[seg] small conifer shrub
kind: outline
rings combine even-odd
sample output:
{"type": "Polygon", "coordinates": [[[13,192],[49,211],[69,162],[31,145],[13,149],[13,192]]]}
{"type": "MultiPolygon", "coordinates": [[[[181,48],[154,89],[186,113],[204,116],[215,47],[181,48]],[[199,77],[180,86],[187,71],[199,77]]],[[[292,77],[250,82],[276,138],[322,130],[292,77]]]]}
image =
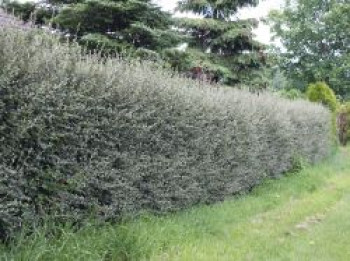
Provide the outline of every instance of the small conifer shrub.
{"type": "Polygon", "coordinates": [[[307,91],[306,93],[309,100],[313,102],[317,102],[321,103],[329,108],[330,110],[334,112],[336,110],[337,106],[337,100],[335,94],[331,88],[324,82],[315,82],[317,83],[312,83],[308,85],[307,91]]]}

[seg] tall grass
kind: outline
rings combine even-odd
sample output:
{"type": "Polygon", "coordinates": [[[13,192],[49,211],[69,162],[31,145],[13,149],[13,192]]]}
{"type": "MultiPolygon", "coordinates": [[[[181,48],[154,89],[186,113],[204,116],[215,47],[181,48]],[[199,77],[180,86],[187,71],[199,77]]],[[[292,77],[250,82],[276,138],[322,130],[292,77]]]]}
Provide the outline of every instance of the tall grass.
{"type": "Polygon", "coordinates": [[[60,43],[57,39],[37,31],[18,31],[2,28],[0,34],[0,192],[2,199],[0,206],[0,237],[5,239],[24,224],[34,224],[42,217],[48,215],[62,221],[78,223],[92,215],[107,220],[116,220],[125,215],[132,215],[144,210],[158,213],[178,210],[197,204],[221,201],[227,196],[247,191],[268,177],[276,177],[290,170],[300,158],[312,164],[329,155],[331,128],[329,111],[321,106],[302,101],[290,101],[278,98],[266,93],[259,96],[233,89],[216,89],[177,77],[151,63],[127,61],[86,54],[75,44],[60,43]]]}

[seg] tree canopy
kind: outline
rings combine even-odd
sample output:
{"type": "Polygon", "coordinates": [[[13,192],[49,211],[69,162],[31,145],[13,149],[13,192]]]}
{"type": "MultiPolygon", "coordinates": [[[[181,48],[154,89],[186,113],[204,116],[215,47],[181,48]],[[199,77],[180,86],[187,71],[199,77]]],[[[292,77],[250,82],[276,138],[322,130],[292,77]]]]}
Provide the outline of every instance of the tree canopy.
{"type": "Polygon", "coordinates": [[[280,64],[288,77],[305,83],[301,86],[305,86],[309,83],[322,80],[327,82],[336,93],[338,95],[345,97],[350,95],[350,2],[346,0],[297,0],[295,1],[287,1],[286,8],[282,11],[275,11],[270,14],[270,22],[276,36],[280,38],[286,51],[281,54],[280,64]]]}
{"type": "Polygon", "coordinates": [[[264,46],[260,43],[254,40],[254,36],[252,30],[258,26],[258,21],[254,19],[240,20],[231,18],[240,7],[251,5],[252,6],[256,5],[258,1],[253,0],[239,1],[188,0],[188,1],[179,1],[178,10],[183,11],[190,11],[194,13],[202,15],[204,19],[192,18],[181,18],[176,20],[177,27],[184,29],[191,38],[189,49],[194,61],[202,64],[210,71],[212,71],[223,79],[225,83],[230,85],[241,84],[252,85],[256,84],[261,86],[265,84],[263,79],[262,74],[266,61],[266,57],[263,52],[264,46]]]}
{"type": "Polygon", "coordinates": [[[256,6],[259,1],[257,0],[234,0],[236,1],[228,0],[180,0],[178,6],[178,10],[183,11],[187,11],[189,10],[195,13],[200,14],[204,14],[212,17],[224,19],[228,19],[232,15],[233,15],[237,12],[239,8],[250,5],[251,6],[256,6]]]}
{"type": "MultiPolygon", "coordinates": [[[[118,52],[131,48],[136,49],[141,48],[156,51],[177,44],[180,40],[177,34],[170,30],[171,23],[171,18],[170,14],[162,11],[149,0],[130,0],[126,1],[116,0],[81,0],[76,3],[70,4],[64,7],[53,20],[53,22],[63,28],[82,36],[82,40],[92,45],[99,45],[103,44],[110,47],[117,47],[118,52]]],[[[59,1],[55,0],[56,4],[59,1]]]]}
{"type": "Polygon", "coordinates": [[[176,46],[182,39],[180,35],[175,31],[171,27],[173,23],[170,13],[163,11],[150,0],[46,0],[44,4],[21,4],[14,2],[7,3],[7,8],[14,9],[16,14],[20,15],[24,18],[29,19],[30,13],[34,12],[35,21],[41,24],[47,22],[62,32],[75,38],[81,43],[92,49],[99,49],[105,52],[123,53],[134,54],[157,56],[165,48],[176,46]]]}

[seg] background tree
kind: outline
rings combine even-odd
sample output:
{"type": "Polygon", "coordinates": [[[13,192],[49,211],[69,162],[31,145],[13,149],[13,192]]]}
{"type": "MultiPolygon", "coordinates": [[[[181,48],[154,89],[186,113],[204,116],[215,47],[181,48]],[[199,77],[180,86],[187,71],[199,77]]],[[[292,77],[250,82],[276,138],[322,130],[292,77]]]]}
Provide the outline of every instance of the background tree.
{"type": "MultiPolygon", "coordinates": [[[[149,0],[47,0],[45,5],[38,5],[34,14],[40,24],[45,20],[40,14],[40,21],[36,14],[40,12],[46,11],[45,15],[46,21],[66,34],[78,39],[78,41],[92,49],[101,49],[105,52],[113,52],[133,54],[144,58],[149,57],[155,58],[166,48],[172,47],[179,43],[181,38],[176,31],[171,30],[172,19],[170,14],[163,11],[149,0]]],[[[19,13],[23,13],[18,3],[8,3],[8,9],[15,8],[19,13]]]]}
{"type": "Polygon", "coordinates": [[[263,45],[257,41],[253,40],[254,36],[252,30],[258,25],[258,21],[254,19],[242,20],[233,19],[232,15],[234,15],[240,7],[251,5],[256,6],[258,1],[254,0],[226,1],[206,0],[196,1],[188,0],[186,1],[180,1],[178,5],[178,10],[183,11],[190,11],[196,14],[202,15],[203,19],[193,18],[181,18],[176,21],[177,26],[185,31],[191,38],[187,52],[191,58],[192,62],[189,66],[202,66],[208,70],[223,79],[226,84],[233,85],[240,84],[258,87],[266,86],[267,81],[266,74],[264,70],[267,60],[263,45]]]}
{"type": "Polygon", "coordinates": [[[296,0],[294,1],[287,1],[286,8],[282,11],[274,11],[270,13],[270,23],[276,36],[280,38],[286,51],[281,54],[280,65],[289,79],[293,79],[295,87],[303,89],[310,83],[318,81],[326,81],[338,96],[346,97],[350,95],[350,50],[350,2],[347,0],[296,0]]]}

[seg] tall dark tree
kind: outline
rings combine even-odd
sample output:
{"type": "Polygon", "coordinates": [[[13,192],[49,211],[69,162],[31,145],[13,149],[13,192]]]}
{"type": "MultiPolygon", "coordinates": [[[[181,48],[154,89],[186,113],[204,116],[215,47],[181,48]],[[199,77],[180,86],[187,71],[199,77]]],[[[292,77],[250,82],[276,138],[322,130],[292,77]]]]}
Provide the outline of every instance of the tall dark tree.
{"type": "MultiPolygon", "coordinates": [[[[180,39],[179,34],[171,29],[172,19],[170,14],[163,11],[149,0],[47,0],[46,3],[50,6],[39,5],[36,9],[36,14],[46,9],[46,20],[66,34],[78,39],[78,41],[93,49],[96,48],[109,52],[124,52],[133,53],[142,56],[157,57],[164,48],[172,47],[179,43],[180,39]]],[[[44,20],[41,16],[39,22],[44,20]]],[[[33,17],[38,17],[35,13],[33,17]]]]}
{"type": "Polygon", "coordinates": [[[171,23],[171,18],[169,14],[162,11],[148,0],[139,1],[137,0],[121,1],[116,0],[112,1],[102,0],[89,0],[79,3],[70,5],[62,10],[54,20],[59,26],[72,32],[76,31],[78,34],[83,36],[83,40],[87,40],[91,42],[94,39],[109,39],[122,46],[132,46],[135,48],[145,48],[154,51],[177,43],[177,36],[172,32],[168,30],[171,23]]]}
{"type": "Polygon", "coordinates": [[[249,85],[264,86],[267,80],[263,77],[267,58],[264,52],[264,46],[260,43],[254,40],[254,36],[252,30],[257,27],[258,21],[254,19],[240,20],[232,18],[239,8],[246,6],[256,6],[258,1],[254,0],[240,0],[236,1],[222,0],[186,0],[178,2],[178,11],[190,11],[203,17],[202,19],[194,18],[182,18],[177,20],[177,26],[185,30],[187,34],[191,36],[191,41],[189,47],[189,52],[193,59],[193,66],[200,64],[208,70],[213,72],[221,77],[225,83],[230,85],[241,84],[249,85]]]}

